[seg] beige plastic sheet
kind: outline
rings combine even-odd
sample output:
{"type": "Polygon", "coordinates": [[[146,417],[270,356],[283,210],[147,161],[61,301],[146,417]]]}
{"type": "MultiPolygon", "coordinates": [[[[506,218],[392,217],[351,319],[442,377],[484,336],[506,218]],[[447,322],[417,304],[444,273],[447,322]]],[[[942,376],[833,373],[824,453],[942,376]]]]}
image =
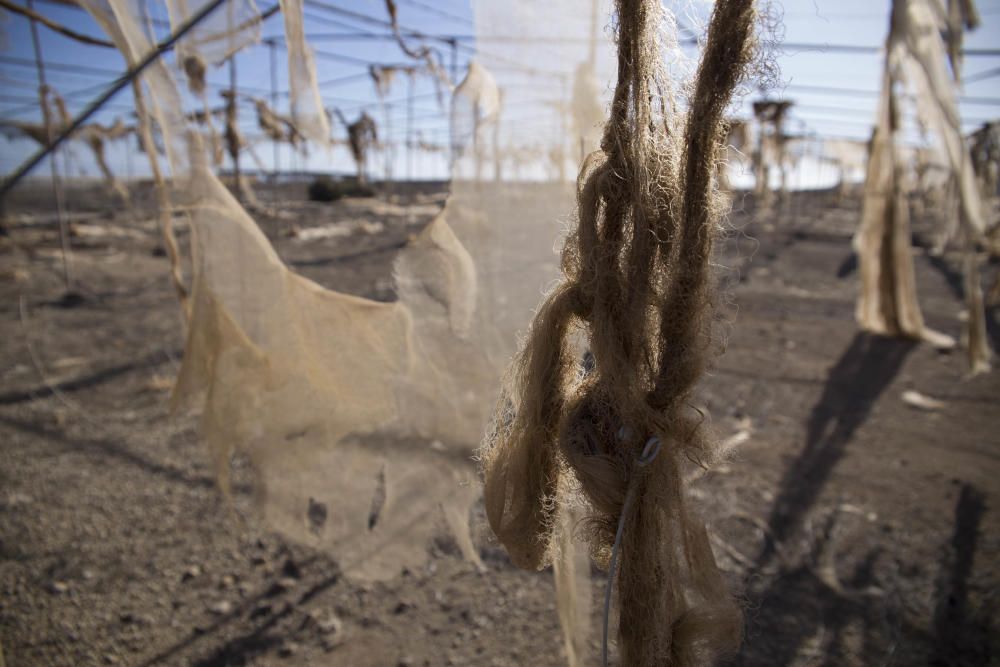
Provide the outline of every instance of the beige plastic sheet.
{"type": "MultiPolygon", "coordinates": [[[[219,65],[240,50],[259,41],[260,35],[260,17],[254,0],[227,0],[224,6],[215,11],[178,42],[177,48],[178,62],[182,62],[189,57],[198,58],[208,65],[215,66],[219,65]]],[[[211,0],[165,0],[171,27],[175,31],[208,4],[211,0]]]]}
{"type": "MultiPolygon", "coordinates": [[[[260,483],[258,498],[269,524],[293,537],[331,548],[349,574],[361,578],[384,578],[424,564],[432,535],[451,534],[467,558],[476,560],[468,533],[468,507],[479,493],[469,456],[495,397],[475,395],[480,390],[495,392],[497,371],[492,370],[471,331],[471,261],[443,218],[430,225],[401,256],[397,270],[401,300],[388,305],[327,290],[287,270],[251,218],[209,170],[199,134],[188,129],[176,87],[167,69],[155,65],[147,79],[152,106],[166,143],[174,182],[174,205],[186,211],[193,230],[193,309],[183,365],[174,396],[175,405],[201,406],[203,436],[216,461],[221,482],[227,487],[230,458],[238,452],[248,457],[260,483]]],[[[151,39],[137,22],[135,6],[88,0],[89,8],[126,53],[143,53],[151,39]]]]}
{"type": "Polygon", "coordinates": [[[303,24],[303,0],[279,0],[284,21],[289,73],[291,117],[298,130],[308,139],[322,146],[329,146],[331,137],[329,118],[324,107],[319,91],[314,57],[312,51],[306,43],[303,24]]]}
{"type": "MultiPolygon", "coordinates": [[[[451,117],[451,136],[453,169],[452,178],[464,177],[455,167],[465,163],[461,158],[466,154],[470,155],[474,166],[470,174],[478,181],[482,176],[482,164],[489,144],[486,137],[487,129],[492,128],[495,134],[499,123],[501,94],[493,74],[486,68],[475,61],[470,61],[466,75],[455,89],[452,100],[451,117]]],[[[494,140],[492,146],[493,150],[499,150],[494,140]]]]}
{"type": "Polygon", "coordinates": [[[872,141],[865,184],[861,225],[854,241],[859,260],[861,288],[856,315],[861,328],[880,334],[924,338],[926,332],[916,293],[915,277],[911,249],[908,203],[900,182],[900,166],[897,159],[895,139],[897,118],[893,106],[892,77],[887,68],[883,81],[883,91],[879,106],[879,119],[872,141]]]}
{"type": "MultiPolygon", "coordinates": [[[[897,121],[896,82],[905,82],[916,95],[917,111],[923,125],[931,130],[957,185],[961,222],[968,239],[982,239],[986,228],[982,204],[970,156],[961,134],[955,84],[946,67],[946,44],[941,37],[947,13],[941,0],[896,0],[893,4],[878,120],[869,161],[861,226],[854,242],[858,252],[862,286],[857,311],[857,319],[862,327],[873,332],[922,338],[945,348],[954,344],[951,339],[924,326],[917,298],[909,237],[908,205],[904,190],[904,164],[899,158],[895,137],[897,121]]],[[[974,332],[984,327],[982,301],[975,298],[979,289],[969,289],[970,329],[966,333],[971,368],[977,372],[988,366],[989,352],[974,332]]],[[[967,283],[973,287],[973,279],[967,275],[967,283]]]]}
{"type": "Polygon", "coordinates": [[[901,78],[916,96],[916,111],[922,122],[933,134],[939,143],[942,156],[958,180],[961,214],[965,224],[978,237],[985,232],[985,221],[969,153],[963,140],[957,102],[957,89],[955,81],[948,71],[948,52],[940,32],[946,28],[944,19],[946,15],[942,0],[909,0],[893,13],[894,21],[888,48],[888,57],[900,71],[901,78]]]}

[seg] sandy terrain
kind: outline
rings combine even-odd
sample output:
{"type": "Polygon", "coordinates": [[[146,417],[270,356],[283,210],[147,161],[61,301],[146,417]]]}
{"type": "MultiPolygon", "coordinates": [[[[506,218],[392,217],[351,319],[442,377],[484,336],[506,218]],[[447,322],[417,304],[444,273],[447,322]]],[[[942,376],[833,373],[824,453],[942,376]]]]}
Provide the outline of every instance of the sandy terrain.
{"type": "MultiPolygon", "coordinates": [[[[489,535],[479,508],[473,517],[485,573],[460,560],[446,542],[435,547],[428,567],[376,585],[361,585],[339,575],[337,556],[286,543],[255,522],[246,472],[238,469],[234,509],[222,502],[192,417],[170,418],[166,402],[183,347],[179,315],[146,189],[136,188],[134,211],[109,208],[99,189],[78,189],[68,199],[76,224],[71,265],[80,299],[64,299],[56,231],[46,190],[25,186],[9,204],[10,236],[0,240],[0,639],[8,665],[563,665],[551,574],[517,571],[489,535]]],[[[983,665],[1000,660],[1000,624],[997,620],[1000,472],[1000,372],[967,379],[963,355],[857,333],[853,315],[857,277],[849,241],[860,214],[857,198],[839,204],[827,193],[798,194],[777,214],[755,215],[750,198],[736,198],[732,234],[717,253],[723,267],[726,346],[701,395],[720,437],[743,439],[729,464],[699,480],[693,492],[715,535],[717,555],[746,607],[746,637],[738,665],[983,665]],[[915,410],[901,399],[911,389],[944,402],[938,411],[915,410]]],[[[279,203],[282,215],[259,215],[257,220],[290,266],[326,286],[377,299],[393,299],[390,262],[407,238],[429,220],[445,195],[406,196],[394,205],[354,199],[323,205],[304,203],[304,186],[260,192],[261,201],[279,203]],[[288,236],[291,229],[329,228],[347,221],[353,230],[304,241],[288,236]]],[[[926,319],[935,328],[959,337],[962,283],[958,255],[932,259],[926,252],[932,220],[916,221],[918,288],[926,319]]],[[[1000,347],[998,311],[988,313],[994,345],[1000,347]]],[[[596,596],[603,584],[601,572],[592,572],[596,596]]],[[[594,632],[593,664],[597,664],[599,633],[594,632]]]]}

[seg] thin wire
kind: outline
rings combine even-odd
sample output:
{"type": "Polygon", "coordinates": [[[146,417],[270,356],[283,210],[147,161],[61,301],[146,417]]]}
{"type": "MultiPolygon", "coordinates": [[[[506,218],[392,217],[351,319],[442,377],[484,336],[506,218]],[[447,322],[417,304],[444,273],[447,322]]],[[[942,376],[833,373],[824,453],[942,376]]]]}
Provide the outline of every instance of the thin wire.
{"type": "Polygon", "coordinates": [[[7,0],[0,0],[0,7],[21,15],[31,21],[40,23],[51,30],[70,38],[83,43],[96,46],[111,48],[116,48],[112,42],[81,33],[66,27],[39,14],[29,7],[23,7],[7,0]]]}
{"type": "Polygon", "coordinates": [[[1000,67],[985,71],[963,77],[963,83],[967,84],[993,78],[1000,76],[1000,67]]]}
{"type": "Polygon", "coordinates": [[[471,19],[448,12],[422,2],[418,0],[401,0],[405,4],[420,9],[427,13],[436,15],[442,18],[466,25],[471,26],[475,24],[471,19]]]}
{"type": "MultiPolygon", "coordinates": [[[[472,53],[495,59],[499,62],[505,62],[527,73],[544,76],[564,77],[565,73],[539,69],[508,58],[501,55],[484,51],[450,38],[422,32],[405,27],[401,24],[397,24],[402,34],[419,39],[432,40],[468,50],[472,53]]],[[[308,4],[314,7],[372,25],[392,28],[392,22],[362,13],[346,9],[321,0],[306,0],[308,4]]]]}
{"type": "MultiPolygon", "coordinates": [[[[608,667],[608,641],[611,598],[619,551],[625,520],[635,496],[635,484],[631,480],[629,485],[618,523],[609,567],[604,600],[603,615],[602,650],[602,663],[604,667],[608,667]]],[[[653,461],[661,450],[661,443],[658,437],[654,436],[647,441],[641,455],[636,460],[636,466],[644,467],[653,461]]]]}
{"type": "Polygon", "coordinates": [[[11,176],[5,179],[0,189],[0,197],[4,196],[33,168],[75,132],[95,113],[107,102],[185,35],[227,0],[212,0],[189,19],[164,41],[152,49],[140,62],[120,76],[107,90],[92,103],[52,141],[33,155],[11,176]]]}
{"type": "MultiPolygon", "coordinates": [[[[849,96],[876,97],[881,96],[881,91],[818,85],[789,83],[782,88],[786,90],[835,94],[849,96]]],[[[972,96],[959,96],[958,101],[962,103],[996,106],[1000,106],[1000,97],[996,98],[972,96]]]]}
{"type": "MultiPolygon", "coordinates": [[[[65,287],[68,292],[72,286],[72,276],[70,268],[70,249],[65,212],[65,202],[63,189],[57,161],[58,154],[53,151],[50,163],[50,171],[57,215],[65,287]]],[[[31,21],[29,26],[39,85],[38,91],[45,130],[46,141],[52,143],[54,134],[52,111],[49,106],[49,98],[54,97],[53,92],[48,86],[45,74],[45,65],[36,23],[31,21]]],[[[32,1],[28,0],[28,11],[33,11],[32,1]]],[[[56,104],[57,110],[61,113],[62,109],[56,104]]]]}
{"type": "MultiPolygon", "coordinates": [[[[99,76],[117,76],[119,72],[111,69],[51,61],[47,61],[46,66],[50,69],[67,73],[80,74],[99,76]]],[[[0,63],[33,68],[34,64],[33,60],[0,54],[0,63]]]]}

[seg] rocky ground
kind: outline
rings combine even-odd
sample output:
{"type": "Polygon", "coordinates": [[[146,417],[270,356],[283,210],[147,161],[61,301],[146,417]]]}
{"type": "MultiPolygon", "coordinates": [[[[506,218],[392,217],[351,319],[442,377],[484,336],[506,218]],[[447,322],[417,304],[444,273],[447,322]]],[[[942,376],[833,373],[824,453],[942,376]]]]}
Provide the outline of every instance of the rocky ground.
{"type": "MultiPolygon", "coordinates": [[[[192,417],[170,417],[166,403],[183,348],[180,321],[147,190],[136,188],[133,209],[110,213],[98,189],[71,192],[73,298],[65,297],[58,239],[45,190],[26,188],[9,204],[9,236],[0,241],[0,642],[8,665],[564,665],[551,574],[515,570],[486,530],[480,509],[473,516],[484,572],[436,546],[427,567],[379,584],[361,584],[339,574],[337,555],[287,543],[258,524],[251,506],[252,489],[238,470],[233,506],[222,501],[192,417]]],[[[755,212],[752,199],[736,198],[729,237],[718,252],[724,273],[725,350],[702,388],[702,399],[720,436],[740,442],[730,463],[702,478],[692,490],[712,530],[717,555],[745,606],[746,634],[738,665],[983,665],[1000,660],[997,609],[1000,472],[1000,374],[967,377],[963,354],[858,333],[853,318],[857,276],[849,240],[860,216],[857,198],[838,202],[830,193],[801,193],[772,213],[755,212]],[[902,398],[910,390],[944,403],[935,410],[914,408],[902,398]]],[[[289,266],[328,287],[386,301],[394,297],[389,272],[394,253],[441,207],[445,194],[427,189],[391,201],[345,200],[323,206],[303,201],[304,188],[261,192],[259,222],[289,266]],[[308,229],[350,228],[309,238],[308,229]]],[[[915,249],[921,303],[930,326],[959,337],[963,305],[960,256],[927,254],[932,220],[916,220],[915,249]]],[[[994,345],[1000,347],[1000,324],[995,307],[988,314],[994,345]]],[[[593,571],[595,596],[603,584],[601,573],[593,571]]],[[[597,664],[598,632],[588,664],[597,664]]]]}

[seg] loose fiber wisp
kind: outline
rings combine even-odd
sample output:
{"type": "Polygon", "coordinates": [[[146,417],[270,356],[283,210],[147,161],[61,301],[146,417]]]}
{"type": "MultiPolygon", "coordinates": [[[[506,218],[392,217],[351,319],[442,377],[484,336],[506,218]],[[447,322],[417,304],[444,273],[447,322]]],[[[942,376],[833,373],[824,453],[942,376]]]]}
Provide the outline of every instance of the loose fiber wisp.
{"type": "Polygon", "coordinates": [[[700,428],[701,418],[688,400],[705,366],[711,339],[711,252],[721,209],[713,177],[726,135],[723,113],[753,56],[754,0],[720,0],[715,7],[698,70],[682,111],[663,67],[659,31],[664,18],[660,0],[616,0],[618,64],[617,82],[600,150],[586,158],[579,177],[577,224],[562,252],[563,279],[539,307],[522,348],[508,372],[506,387],[482,452],[486,507],[491,526],[517,566],[539,569],[549,562],[555,519],[569,489],[578,487],[587,504],[590,550],[599,563],[608,565],[620,522],[621,530],[617,577],[621,661],[627,665],[703,665],[736,648],[740,635],[740,614],[718,573],[703,525],[684,508],[683,465],[709,463],[715,448],[700,428]],[[577,339],[586,340],[594,366],[583,370],[577,339]],[[661,443],[658,455],[642,457],[650,441],[661,443]]]}

